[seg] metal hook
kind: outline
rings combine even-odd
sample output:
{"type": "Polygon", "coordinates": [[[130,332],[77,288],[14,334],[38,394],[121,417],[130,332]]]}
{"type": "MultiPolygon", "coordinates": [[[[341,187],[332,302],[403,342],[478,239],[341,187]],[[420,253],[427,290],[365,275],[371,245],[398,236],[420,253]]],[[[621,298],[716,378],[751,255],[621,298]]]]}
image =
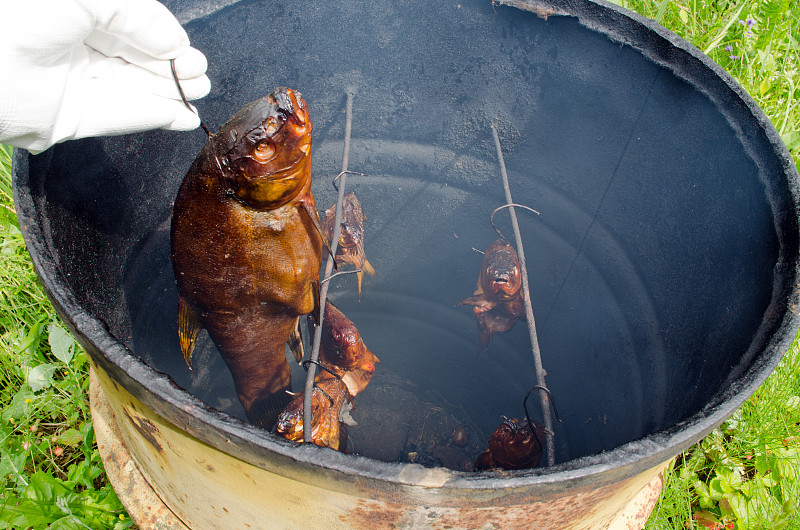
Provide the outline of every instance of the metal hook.
{"type": "Polygon", "coordinates": [[[548,397],[548,400],[552,408],[557,421],[560,423],[564,423],[560,417],[557,411],[554,399],[551,393],[547,387],[540,385],[535,385],[528,390],[523,401],[523,407],[526,413],[526,418],[530,419],[529,418],[526,403],[528,398],[533,391],[538,389],[545,392],[548,397]]]}
{"type": "Polygon", "coordinates": [[[307,359],[302,362],[303,367],[308,373],[308,364],[314,364],[318,366],[332,375],[339,380],[343,379],[341,377],[323,364],[317,360],[307,359]]]}
{"type": "MultiPolygon", "coordinates": [[[[327,397],[332,407],[334,404],[334,400],[314,381],[313,387],[320,391],[325,397],[327,397]]],[[[295,397],[304,394],[301,392],[294,392],[287,390],[283,391],[290,396],[295,397]]],[[[327,370],[328,369],[321,365],[320,366],[327,370]]]]}
{"type": "Polygon", "coordinates": [[[334,404],[334,400],[315,382],[313,385],[314,389],[315,388],[320,392],[326,397],[327,397],[332,407],[334,404]]]}
{"type": "MultiPolygon", "coordinates": [[[[170,64],[172,75],[181,98],[185,106],[191,111],[199,116],[199,114],[196,109],[189,104],[178,78],[175,63],[175,59],[171,59],[170,64]]],[[[224,173],[220,160],[212,142],[211,147],[211,151],[218,168],[220,172],[219,176],[223,189],[225,189],[227,194],[231,195],[232,191],[227,188],[222,181],[224,173]]],[[[213,134],[201,119],[200,124],[201,127],[207,135],[210,140],[213,134]]]]}
{"type": "Polygon", "coordinates": [[[343,170],[333,179],[332,184],[336,191],[339,191],[339,188],[337,182],[343,175],[348,174],[361,176],[365,176],[365,174],[363,173],[356,172],[347,170],[343,170]]]}
{"type": "Polygon", "coordinates": [[[527,407],[527,400],[533,391],[538,389],[544,391],[548,397],[548,400],[552,408],[557,421],[563,423],[557,411],[554,400],[550,391],[546,387],[539,385],[535,385],[528,390],[523,400],[523,407],[529,428],[537,443],[540,449],[543,449],[543,445],[537,435],[527,407]]]}
{"type": "Polygon", "coordinates": [[[323,279],[319,284],[323,284],[336,277],[340,275],[358,273],[362,271],[362,269],[355,269],[357,270],[340,271],[333,274],[323,279]]]}
{"type": "Polygon", "coordinates": [[[513,203],[508,203],[510,204],[503,205],[497,208],[491,213],[490,218],[490,222],[492,226],[495,230],[504,240],[508,241],[508,240],[497,227],[494,223],[494,215],[500,210],[505,208],[514,207],[519,207],[530,211],[539,215],[541,214],[536,210],[524,205],[513,203]]]}
{"type": "MultiPolygon", "coordinates": [[[[195,108],[190,105],[186,97],[179,80],[176,69],[174,57],[170,62],[171,71],[177,88],[182,101],[188,109],[199,116],[195,108]]],[[[200,124],[201,128],[205,131],[210,138],[212,135],[211,131],[207,127],[201,119],[200,124]]]]}

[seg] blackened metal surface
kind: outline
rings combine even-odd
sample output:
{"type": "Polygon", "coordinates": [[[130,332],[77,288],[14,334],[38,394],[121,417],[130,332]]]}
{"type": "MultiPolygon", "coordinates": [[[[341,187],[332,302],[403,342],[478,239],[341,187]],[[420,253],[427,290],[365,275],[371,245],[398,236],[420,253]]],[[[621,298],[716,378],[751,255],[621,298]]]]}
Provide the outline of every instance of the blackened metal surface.
{"type": "MultiPolygon", "coordinates": [[[[283,84],[303,91],[315,122],[315,192],[320,209],[332,203],[335,192],[323,176],[339,172],[345,90],[356,90],[350,167],[370,176],[350,180],[369,216],[367,252],[379,275],[366,283],[360,304],[352,302],[353,286],[343,282],[337,295],[385,368],[424,385],[441,385],[443,373],[456,375],[446,397],[470,408],[488,432],[500,413],[511,415],[532,379],[526,335],[520,325],[500,341],[487,359],[473,356],[474,323],[453,304],[471,293],[479,259],[470,248],[485,246],[493,234],[487,215],[503,201],[489,124],[496,119],[515,200],[543,212],[538,219],[519,217],[529,261],[534,309],[548,382],[566,422],[556,432],[559,465],[546,471],[519,472],[512,479],[448,472],[448,487],[470,490],[478,497],[500,485],[548,499],[569,488],[614,481],[665,461],[709,432],[746,399],[774,368],[796,332],[795,293],[798,259],[797,171],[773,128],[752,100],[722,70],[676,36],[621,9],[589,1],[514,3],[533,12],[481,2],[285,2],[243,1],[230,4],[167,2],[186,22],[192,42],[208,56],[212,93],[196,105],[213,130],[244,104],[283,84]]],[[[266,466],[293,465],[329,476],[356,476],[381,491],[402,483],[397,465],[290,446],[236,420],[237,402],[225,398],[226,376],[204,379],[186,372],[175,338],[175,292],[168,260],[168,230],[171,204],[183,175],[205,139],[204,134],[158,132],[66,143],[35,157],[14,153],[15,195],[21,224],[39,275],[63,317],[98,364],[146,405],[191,434],[235,456],[266,466]]]]}

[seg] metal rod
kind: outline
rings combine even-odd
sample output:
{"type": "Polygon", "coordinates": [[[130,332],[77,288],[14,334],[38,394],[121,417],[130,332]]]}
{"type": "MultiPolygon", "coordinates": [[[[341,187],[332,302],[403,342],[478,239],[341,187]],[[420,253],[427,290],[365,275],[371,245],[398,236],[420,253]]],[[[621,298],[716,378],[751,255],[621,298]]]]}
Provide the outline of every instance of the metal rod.
{"type": "MultiPolygon", "coordinates": [[[[507,203],[521,268],[523,296],[536,375],[537,385],[546,388],[545,373],[542,365],[541,356],[531,301],[526,262],[521,236],[508,181],[508,177],[498,133],[493,123],[491,126],[498,158],[507,203]]],[[[555,463],[555,452],[553,428],[548,401],[545,393],[540,393],[540,401],[546,437],[546,450],[548,465],[552,467],[555,463]]]]}
{"type": "Polygon", "coordinates": [[[343,156],[342,161],[342,170],[338,177],[339,181],[337,205],[334,223],[334,230],[331,243],[331,254],[326,260],[324,277],[320,290],[319,322],[315,328],[311,356],[311,362],[308,366],[304,394],[303,425],[303,436],[304,442],[309,443],[313,442],[312,433],[312,403],[313,385],[316,374],[316,366],[318,362],[322,333],[322,325],[329,284],[327,280],[331,275],[336,254],[341,227],[342,206],[343,202],[347,171],[349,162],[350,141],[352,121],[353,93],[348,90],[347,95],[343,156]]]}

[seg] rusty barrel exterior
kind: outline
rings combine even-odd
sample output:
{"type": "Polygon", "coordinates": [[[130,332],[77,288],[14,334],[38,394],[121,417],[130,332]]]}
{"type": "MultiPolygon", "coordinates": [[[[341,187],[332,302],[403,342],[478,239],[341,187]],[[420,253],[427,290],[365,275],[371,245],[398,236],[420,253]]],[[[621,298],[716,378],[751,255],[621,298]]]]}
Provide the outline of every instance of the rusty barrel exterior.
{"type": "Polygon", "coordinates": [[[164,420],[114,381],[100,368],[93,366],[92,411],[98,433],[98,444],[112,483],[137,525],[158,530],[190,528],[269,529],[306,528],[365,529],[388,528],[480,528],[488,526],[499,528],[584,529],[641,529],[661,492],[664,463],[631,477],[599,488],[589,487],[548,495],[547,501],[512,487],[491,491],[447,486],[449,473],[412,464],[397,464],[397,479],[371,486],[323,471],[311,478],[300,466],[261,466],[240,460],[204,443],[164,420]],[[142,476],[130,469],[134,464],[142,476]]]}

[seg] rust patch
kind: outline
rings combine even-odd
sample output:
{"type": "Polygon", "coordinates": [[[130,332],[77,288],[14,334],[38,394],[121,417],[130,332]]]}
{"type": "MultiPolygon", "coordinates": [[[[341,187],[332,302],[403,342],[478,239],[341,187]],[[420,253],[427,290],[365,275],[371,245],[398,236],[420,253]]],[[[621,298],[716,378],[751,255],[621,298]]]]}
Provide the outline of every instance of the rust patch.
{"type": "Polygon", "coordinates": [[[346,514],[338,516],[340,520],[355,529],[371,530],[390,529],[398,528],[398,524],[403,517],[404,511],[401,505],[393,503],[382,503],[371,501],[362,500],[358,501],[357,506],[346,513],[346,514]]]}
{"type": "Polygon", "coordinates": [[[98,447],[107,475],[121,501],[138,528],[157,530],[189,530],[167,506],[159,498],[136,465],[122,439],[117,417],[114,413],[106,396],[103,392],[93,367],[90,377],[90,385],[89,389],[91,410],[98,447]]]}
{"type": "MultiPolygon", "coordinates": [[[[626,484],[623,482],[545,502],[532,502],[515,496],[499,499],[496,505],[470,508],[461,507],[449,510],[437,518],[433,527],[438,529],[453,528],[480,528],[485,527],[512,528],[521,526],[540,529],[561,529],[574,526],[580,528],[581,520],[588,517],[597,507],[612,496],[618,490],[626,484]]],[[[587,529],[593,529],[598,521],[587,521],[587,529]]]]}
{"type": "Polygon", "coordinates": [[[618,526],[630,529],[638,528],[642,528],[651,514],[661,494],[664,481],[664,473],[663,470],[644,487],[628,505],[618,518],[613,522],[618,526]]]}
{"type": "Polygon", "coordinates": [[[163,448],[156,438],[154,434],[160,434],[158,428],[149,421],[148,419],[136,416],[136,418],[132,417],[127,410],[124,410],[126,416],[131,424],[143,438],[155,448],[157,452],[162,453],[163,448]]]}

